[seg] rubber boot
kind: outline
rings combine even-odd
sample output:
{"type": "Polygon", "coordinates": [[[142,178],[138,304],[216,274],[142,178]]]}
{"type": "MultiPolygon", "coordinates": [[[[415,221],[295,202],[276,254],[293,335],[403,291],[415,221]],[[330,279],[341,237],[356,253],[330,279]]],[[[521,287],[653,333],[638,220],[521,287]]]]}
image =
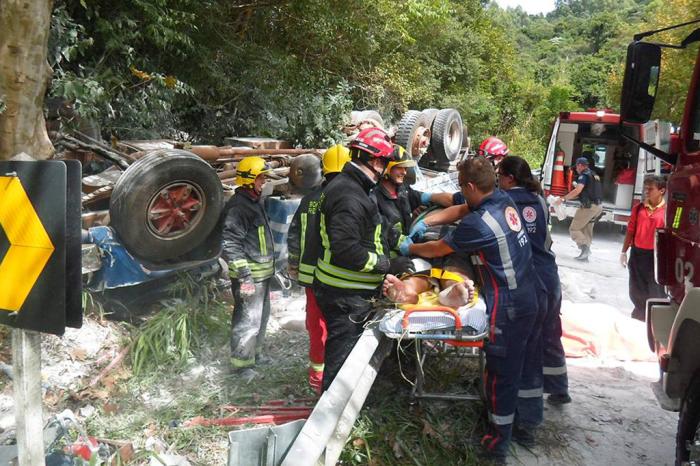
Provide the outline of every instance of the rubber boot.
{"type": "Polygon", "coordinates": [[[581,246],[581,252],[579,256],[575,257],[575,261],[576,260],[584,262],[587,262],[590,255],[590,247],[586,245],[582,245],[584,246],[581,246]]]}

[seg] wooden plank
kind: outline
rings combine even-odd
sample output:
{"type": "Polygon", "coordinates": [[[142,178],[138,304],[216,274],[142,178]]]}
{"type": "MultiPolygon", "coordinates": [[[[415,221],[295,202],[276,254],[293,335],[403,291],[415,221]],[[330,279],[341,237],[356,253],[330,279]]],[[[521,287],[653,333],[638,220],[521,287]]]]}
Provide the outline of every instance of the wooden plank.
{"type": "Polygon", "coordinates": [[[45,464],[43,437],[42,399],[40,366],[41,333],[20,329],[13,329],[12,335],[13,363],[13,387],[15,406],[16,432],[19,461],[19,466],[39,466],[45,464]]]}

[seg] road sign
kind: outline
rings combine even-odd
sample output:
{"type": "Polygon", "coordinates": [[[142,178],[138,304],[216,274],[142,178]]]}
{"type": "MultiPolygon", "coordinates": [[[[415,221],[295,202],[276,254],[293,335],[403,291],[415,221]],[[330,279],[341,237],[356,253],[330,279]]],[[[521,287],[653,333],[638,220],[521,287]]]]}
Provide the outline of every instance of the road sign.
{"type": "Polygon", "coordinates": [[[0,322],[15,327],[60,335],[64,333],[67,319],[71,325],[80,327],[82,320],[82,312],[80,299],[81,289],[80,281],[76,280],[75,267],[80,268],[80,258],[74,258],[75,250],[80,255],[80,248],[75,245],[76,230],[80,229],[80,205],[75,200],[80,191],[79,164],[66,164],[59,161],[42,161],[38,162],[0,162],[0,322]],[[73,185],[77,182],[79,187],[67,188],[67,171],[73,185]],[[67,251],[72,256],[67,260],[67,251]],[[67,203],[68,192],[71,196],[67,203]]]}

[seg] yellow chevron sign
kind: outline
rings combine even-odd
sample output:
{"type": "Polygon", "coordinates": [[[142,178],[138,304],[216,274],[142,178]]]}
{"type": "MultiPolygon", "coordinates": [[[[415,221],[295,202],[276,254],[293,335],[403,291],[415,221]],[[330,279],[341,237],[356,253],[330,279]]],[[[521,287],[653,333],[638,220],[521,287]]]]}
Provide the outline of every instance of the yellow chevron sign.
{"type": "Polygon", "coordinates": [[[0,226],[4,231],[10,245],[0,264],[0,309],[12,312],[19,311],[50,258],[55,249],[53,244],[18,178],[13,176],[0,176],[0,226]]]}

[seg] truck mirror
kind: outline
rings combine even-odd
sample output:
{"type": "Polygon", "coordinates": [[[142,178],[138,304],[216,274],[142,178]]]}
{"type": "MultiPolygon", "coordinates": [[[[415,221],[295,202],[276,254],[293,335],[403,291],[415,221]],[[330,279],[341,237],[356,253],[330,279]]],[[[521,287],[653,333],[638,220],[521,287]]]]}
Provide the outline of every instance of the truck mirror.
{"type": "Polygon", "coordinates": [[[621,117],[622,121],[637,123],[644,123],[650,119],[653,108],[660,75],[661,50],[658,45],[644,42],[634,41],[628,47],[626,64],[621,97],[621,117]]]}

